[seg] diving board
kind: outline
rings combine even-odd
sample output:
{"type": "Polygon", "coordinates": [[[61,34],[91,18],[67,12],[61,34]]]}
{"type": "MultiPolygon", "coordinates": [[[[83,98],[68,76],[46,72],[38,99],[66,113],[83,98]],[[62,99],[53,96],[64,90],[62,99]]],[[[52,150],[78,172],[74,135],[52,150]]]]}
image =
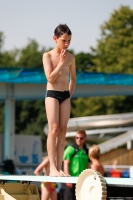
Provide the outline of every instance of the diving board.
{"type": "MultiPolygon", "coordinates": [[[[12,180],[21,181],[42,182],[49,182],[53,181],[51,182],[64,183],[74,183],[76,184],[78,180],[78,177],[63,177],[43,176],[27,175],[0,175],[0,180],[12,180]]],[[[129,186],[127,187],[133,186],[133,178],[116,178],[104,177],[104,179],[106,183],[106,184],[111,185],[116,185],[129,186]]]]}
{"type": "Polygon", "coordinates": [[[47,176],[43,176],[27,175],[21,175],[23,176],[17,175],[0,175],[0,180],[9,180],[24,181],[29,181],[33,182],[31,181],[38,182],[50,182],[65,183],[77,183],[78,177],[59,177],[47,176]]]}
{"type": "Polygon", "coordinates": [[[94,170],[88,169],[82,172],[79,176],[80,177],[59,177],[45,176],[25,175],[19,176],[21,175],[0,175],[0,182],[8,180],[13,180],[25,182],[33,182],[31,181],[38,182],[47,182],[68,183],[74,183],[76,184],[76,188],[75,192],[77,200],[95,200],[93,199],[100,200],[104,200],[112,198],[115,199],[118,197],[122,200],[123,199],[125,199],[125,197],[132,197],[133,199],[133,178],[116,178],[104,177],[98,172],[94,170]]]}

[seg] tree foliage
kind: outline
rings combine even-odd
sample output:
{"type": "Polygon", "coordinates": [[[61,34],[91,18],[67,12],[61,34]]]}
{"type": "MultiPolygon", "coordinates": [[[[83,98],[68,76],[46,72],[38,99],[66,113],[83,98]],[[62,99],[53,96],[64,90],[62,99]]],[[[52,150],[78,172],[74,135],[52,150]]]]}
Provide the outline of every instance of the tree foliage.
{"type": "Polygon", "coordinates": [[[133,101],[133,97],[131,96],[127,97],[123,96],[107,96],[103,97],[97,97],[81,98],[73,99],[72,101],[71,116],[77,117],[86,116],[104,115],[107,114],[115,114],[120,113],[133,112],[133,106],[132,108],[133,101]]]}
{"type": "Polygon", "coordinates": [[[5,39],[4,33],[0,31],[0,55],[1,55],[4,43],[4,39],[5,39]]]}
{"type": "MultiPolygon", "coordinates": [[[[126,73],[133,74],[133,58],[132,54],[133,50],[133,10],[126,6],[121,6],[119,10],[114,10],[109,20],[105,22],[101,27],[101,37],[98,41],[98,45],[97,45],[96,49],[92,48],[92,55],[96,55],[91,58],[92,65],[92,70],[99,72],[116,73],[126,73]]],[[[132,104],[133,104],[132,96],[125,97],[127,96],[110,96],[108,97],[100,97],[82,98],[78,98],[72,101],[72,111],[71,116],[76,116],[76,117],[92,115],[111,114],[116,113],[133,112],[132,104]]],[[[84,63],[78,56],[80,63],[84,63]]],[[[84,59],[85,62],[87,61],[84,59]]]]}
{"type": "MultiPolygon", "coordinates": [[[[42,139],[43,149],[47,148],[46,147],[46,137],[43,130],[44,125],[47,121],[46,116],[44,100],[38,100],[36,101],[22,101],[16,102],[15,117],[15,123],[16,121],[15,128],[15,133],[18,134],[25,134],[40,135],[42,139]]],[[[43,67],[42,62],[42,55],[45,51],[45,47],[40,47],[38,43],[34,40],[29,40],[27,46],[21,49],[15,49],[11,51],[1,51],[0,57],[1,56],[0,62],[0,66],[3,67],[18,67],[27,68],[25,67],[32,68],[38,68],[43,67]]],[[[0,103],[0,129],[0,133],[4,133],[4,103],[0,103]]],[[[4,42],[3,40],[5,39],[1,33],[2,37],[0,38],[1,44],[1,49],[3,49],[4,42]]]]}
{"type": "Polygon", "coordinates": [[[76,69],[78,70],[85,71],[89,71],[87,70],[92,71],[93,67],[92,69],[93,65],[93,61],[92,61],[94,57],[93,55],[89,53],[85,53],[81,52],[82,53],[77,53],[79,54],[75,55],[76,63],[76,69]]]}
{"type": "Polygon", "coordinates": [[[42,64],[42,56],[45,51],[46,51],[44,47],[40,48],[39,44],[34,40],[29,40],[29,42],[27,46],[20,50],[19,61],[18,59],[17,65],[22,67],[35,68],[39,68],[43,67],[42,64]]]}
{"type": "Polygon", "coordinates": [[[0,66],[5,67],[17,67],[18,66],[16,61],[17,59],[18,54],[18,50],[16,49],[15,49],[11,51],[6,51],[1,54],[0,65],[0,66]]]}
{"type": "Polygon", "coordinates": [[[133,50],[133,10],[132,10],[127,6],[121,6],[119,10],[114,10],[109,20],[104,23],[101,27],[101,39],[98,40],[98,45],[96,49],[95,50],[93,49],[96,55],[96,59],[95,57],[93,61],[95,63],[97,71],[99,72],[118,73],[125,73],[129,74],[133,73],[133,58],[132,54],[133,50]]]}
{"type": "Polygon", "coordinates": [[[0,133],[3,133],[4,131],[4,103],[2,102],[0,102],[0,133]]]}
{"type": "Polygon", "coordinates": [[[43,128],[44,130],[44,125],[47,121],[46,115],[45,108],[44,100],[39,100],[35,101],[28,101],[16,102],[16,118],[15,116],[16,124],[16,134],[21,134],[36,135],[40,135],[42,140],[43,147],[46,148],[45,144],[46,142],[46,136],[44,133],[43,128]]]}
{"type": "Polygon", "coordinates": [[[5,67],[13,67],[17,65],[16,60],[18,54],[18,50],[16,49],[15,49],[11,51],[4,51],[4,49],[5,37],[3,32],[0,32],[0,66],[5,67]]]}

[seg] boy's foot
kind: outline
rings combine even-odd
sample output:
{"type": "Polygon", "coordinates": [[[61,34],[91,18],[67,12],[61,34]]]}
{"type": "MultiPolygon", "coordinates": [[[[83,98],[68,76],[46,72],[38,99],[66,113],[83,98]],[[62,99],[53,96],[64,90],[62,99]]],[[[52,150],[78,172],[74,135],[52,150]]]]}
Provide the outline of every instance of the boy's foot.
{"type": "Polygon", "coordinates": [[[56,169],[51,169],[49,175],[50,176],[60,176],[60,172],[56,169]]]}
{"type": "Polygon", "coordinates": [[[71,175],[67,174],[61,170],[60,171],[60,176],[69,177],[71,175]]]}

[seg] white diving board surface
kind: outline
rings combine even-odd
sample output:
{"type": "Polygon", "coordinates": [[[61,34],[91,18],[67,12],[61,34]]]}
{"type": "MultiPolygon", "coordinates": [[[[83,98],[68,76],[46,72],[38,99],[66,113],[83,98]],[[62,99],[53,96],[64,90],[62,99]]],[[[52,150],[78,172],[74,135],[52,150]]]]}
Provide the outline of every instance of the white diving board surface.
{"type": "Polygon", "coordinates": [[[23,176],[17,175],[0,175],[0,180],[10,180],[23,181],[27,181],[42,182],[54,182],[58,183],[56,182],[61,183],[77,183],[78,177],[59,177],[47,176],[43,176],[27,175],[21,175],[23,176]]]}
{"type": "MultiPolygon", "coordinates": [[[[78,179],[78,177],[60,177],[44,176],[27,175],[21,175],[23,176],[17,175],[0,175],[0,180],[11,180],[22,181],[26,181],[43,182],[50,182],[67,183],[77,183],[78,179]]],[[[110,178],[104,177],[105,181],[106,184],[111,185],[121,185],[126,187],[127,186],[133,186],[133,178],[110,178]]]]}
{"type": "Polygon", "coordinates": [[[120,187],[120,185],[124,187],[129,187],[133,186],[133,178],[106,178],[108,177],[104,178],[106,183],[106,184],[113,185],[119,185],[120,187]]]}

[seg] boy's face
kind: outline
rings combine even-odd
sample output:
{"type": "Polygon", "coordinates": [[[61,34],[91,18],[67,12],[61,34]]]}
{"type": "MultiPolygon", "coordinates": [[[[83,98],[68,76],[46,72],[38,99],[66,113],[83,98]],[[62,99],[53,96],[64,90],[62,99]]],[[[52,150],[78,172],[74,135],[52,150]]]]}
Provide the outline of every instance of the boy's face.
{"type": "Polygon", "coordinates": [[[71,35],[65,34],[61,35],[58,39],[55,35],[53,38],[56,43],[56,45],[59,49],[63,50],[61,49],[67,49],[69,47],[71,39],[71,35]]]}

